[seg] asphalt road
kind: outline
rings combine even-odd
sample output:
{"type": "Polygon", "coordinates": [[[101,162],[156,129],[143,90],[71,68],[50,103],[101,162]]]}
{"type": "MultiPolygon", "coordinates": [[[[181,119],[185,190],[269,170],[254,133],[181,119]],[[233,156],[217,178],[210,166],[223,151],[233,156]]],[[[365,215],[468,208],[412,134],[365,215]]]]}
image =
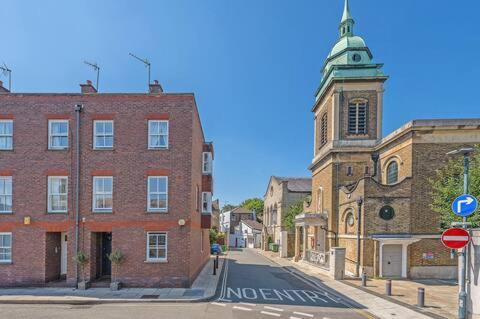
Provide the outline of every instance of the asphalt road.
{"type": "Polygon", "coordinates": [[[199,303],[146,303],[83,305],[0,305],[0,318],[27,318],[52,319],[69,318],[74,319],[109,318],[137,318],[141,319],[158,318],[173,318],[177,319],[190,318],[233,318],[246,319],[257,318],[322,319],[345,318],[351,319],[370,318],[368,314],[360,309],[355,309],[355,302],[344,296],[339,295],[325,286],[316,284],[291,272],[274,263],[252,250],[246,249],[230,252],[228,261],[222,274],[223,280],[214,301],[199,303]]]}

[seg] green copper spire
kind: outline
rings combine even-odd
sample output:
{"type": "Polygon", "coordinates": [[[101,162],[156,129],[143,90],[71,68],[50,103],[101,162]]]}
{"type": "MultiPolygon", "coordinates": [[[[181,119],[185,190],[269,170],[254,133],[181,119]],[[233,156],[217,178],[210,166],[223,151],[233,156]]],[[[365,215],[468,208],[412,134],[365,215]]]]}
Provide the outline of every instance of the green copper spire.
{"type": "Polygon", "coordinates": [[[345,1],[344,9],[341,22],[339,29],[340,33],[340,37],[351,36],[353,36],[353,27],[355,22],[354,21],[351,15],[349,7],[349,2],[350,1],[346,0],[345,1]]]}

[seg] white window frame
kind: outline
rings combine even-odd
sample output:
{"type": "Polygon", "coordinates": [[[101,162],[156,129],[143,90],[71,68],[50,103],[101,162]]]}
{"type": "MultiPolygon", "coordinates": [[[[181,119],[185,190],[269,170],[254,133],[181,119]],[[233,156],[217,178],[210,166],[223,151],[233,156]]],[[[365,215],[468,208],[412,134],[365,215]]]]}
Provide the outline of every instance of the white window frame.
{"type": "Polygon", "coordinates": [[[0,197],[4,197],[5,202],[6,202],[6,198],[10,197],[12,205],[12,208],[9,210],[0,210],[0,214],[8,214],[13,212],[13,181],[12,176],[0,176],[0,181],[10,182],[11,188],[11,192],[9,193],[0,193],[0,197]]]}
{"type": "Polygon", "coordinates": [[[213,170],[213,164],[212,153],[210,152],[203,152],[202,155],[202,173],[205,174],[211,174],[213,170]]]}
{"type": "Polygon", "coordinates": [[[148,176],[147,183],[147,211],[150,212],[167,212],[168,210],[168,176],[148,176]],[[156,178],[166,179],[165,180],[166,186],[166,190],[165,192],[161,192],[157,191],[158,192],[152,193],[150,191],[150,184],[152,179],[156,178]],[[150,202],[152,194],[159,195],[165,195],[166,197],[166,207],[164,208],[153,208],[150,206],[151,202],[150,202]]]}
{"type": "Polygon", "coordinates": [[[69,148],[69,120],[48,120],[48,148],[51,150],[64,150],[69,148]],[[67,130],[66,134],[62,134],[52,135],[52,125],[55,123],[66,123],[67,125],[67,130]],[[65,146],[53,146],[52,139],[53,141],[53,137],[66,137],[67,139],[67,145],[65,146]]]}
{"type": "Polygon", "coordinates": [[[12,129],[12,133],[10,134],[4,133],[0,133],[0,138],[12,139],[11,140],[11,147],[9,148],[0,148],[0,150],[13,150],[13,133],[14,135],[13,129],[14,131],[13,124],[13,120],[0,120],[0,123],[6,123],[4,124],[11,123],[12,129]]]}
{"type": "Polygon", "coordinates": [[[148,137],[147,135],[148,142],[147,140],[148,145],[148,149],[158,150],[161,149],[168,149],[169,147],[169,121],[167,120],[148,120],[148,137]],[[158,133],[153,134],[151,131],[151,124],[153,124],[154,123],[166,123],[166,130],[167,130],[166,134],[156,134],[158,133]],[[157,146],[151,145],[151,136],[162,136],[166,135],[166,145],[164,146],[157,146]]]}
{"type": "Polygon", "coordinates": [[[109,213],[113,211],[113,187],[114,189],[113,180],[113,176],[95,176],[93,177],[92,196],[92,211],[95,212],[105,213],[109,213]],[[111,179],[112,183],[112,188],[111,192],[104,192],[99,193],[96,188],[96,181],[99,179],[111,179]],[[110,195],[112,200],[112,207],[108,208],[100,208],[96,207],[96,195],[110,195]]]}
{"type": "Polygon", "coordinates": [[[202,192],[202,213],[212,213],[212,193],[210,192],[202,192]],[[206,210],[204,209],[205,205],[204,204],[208,205],[207,206],[206,210]]]}
{"type": "Polygon", "coordinates": [[[146,260],[149,262],[167,262],[168,258],[168,232],[162,231],[150,231],[152,232],[147,232],[146,249],[146,260]],[[151,235],[164,235],[165,237],[165,245],[161,245],[151,246],[158,250],[159,249],[165,249],[165,257],[163,258],[152,258],[149,256],[149,252],[150,248],[149,241],[151,235]]]}
{"type": "Polygon", "coordinates": [[[10,236],[10,246],[0,246],[0,248],[5,249],[9,249],[10,251],[10,259],[0,259],[0,264],[3,263],[10,263],[12,262],[13,238],[12,233],[10,232],[0,232],[0,236],[10,236]]]}
{"type": "Polygon", "coordinates": [[[67,213],[68,211],[68,186],[69,188],[68,181],[68,176],[48,176],[47,194],[48,198],[47,197],[48,207],[48,213],[67,213]],[[66,181],[66,193],[52,193],[51,184],[51,183],[53,179],[65,179],[66,181]],[[61,210],[56,210],[52,209],[52,202],[51,200],[52,196],[62,196],[62,195],[66,196],[66,208],[61,210]]]}
{"type": "Polygon", "coordinates": [[[114,146],[114,121],[112,120],[94,120],[93,123],[93,148],[96,149],[112,149],[114,146]],[[107,123],[111,123],[112,127],[112,131],[111,135],[109,134],[103,133],[101,134],[97,133],[97,124],[104,124],[107,123]],[[109,137],[111,136],[112,138],[112,145],[110,146],[101,146],[97,145],[97,138],[100,137],[109,137]]]}

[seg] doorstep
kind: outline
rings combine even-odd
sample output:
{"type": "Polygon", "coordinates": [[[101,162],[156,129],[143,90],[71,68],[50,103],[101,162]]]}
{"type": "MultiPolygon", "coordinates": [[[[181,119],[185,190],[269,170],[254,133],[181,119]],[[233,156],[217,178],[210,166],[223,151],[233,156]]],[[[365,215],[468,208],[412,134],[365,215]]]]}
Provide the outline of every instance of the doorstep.
{"type": "Polygon", "coordinates": [[[87,290],[80,290],[73,288],[48,287],[44,288],[8,288],[0,289],[0,304],[90,304],[113,303],[139,303],[172,302],[194,302],[207,301],[213,299],[216,293],[217,287],[220,281],[226,255],[219,257],[219,267],[215,276],[213,274],[213,264],[215,257],[212,256],[199,274],[190,288],[126,288],[116,291],[111,291],[110,288],[91,288],[87,290]]]}

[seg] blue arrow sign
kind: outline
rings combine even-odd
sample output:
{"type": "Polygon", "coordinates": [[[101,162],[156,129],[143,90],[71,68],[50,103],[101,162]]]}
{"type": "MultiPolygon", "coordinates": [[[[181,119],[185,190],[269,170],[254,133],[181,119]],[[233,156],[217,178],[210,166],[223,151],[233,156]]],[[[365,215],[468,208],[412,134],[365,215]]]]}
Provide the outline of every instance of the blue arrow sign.
{"type": "Polygon", "coordinates": [[[465,194],[458,197],[453,201],[452,206],[452,211],[457,215],[463,217],[467,217],[471,215],[476,211],[478,204],[478,202],[476,198],[471,195],[465,194]]]}

